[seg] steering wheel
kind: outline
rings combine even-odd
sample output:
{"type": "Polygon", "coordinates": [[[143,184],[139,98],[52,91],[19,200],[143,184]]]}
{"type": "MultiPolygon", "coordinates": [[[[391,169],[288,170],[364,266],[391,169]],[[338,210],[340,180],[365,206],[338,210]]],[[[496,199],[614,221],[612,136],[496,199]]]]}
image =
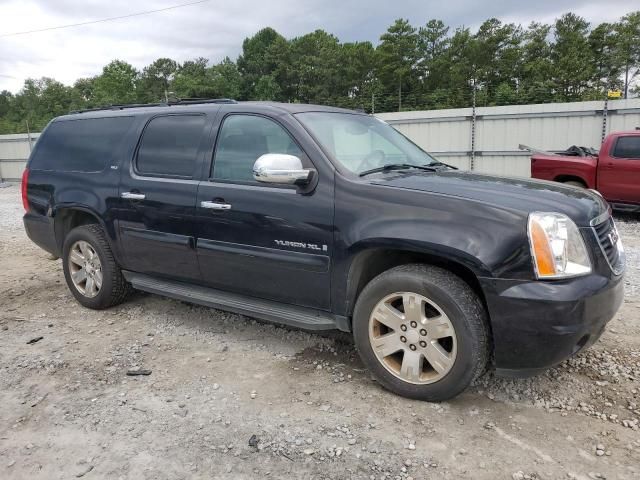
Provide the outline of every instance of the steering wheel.
{"type": "Polygon", "coordinates": [[[386,157],[385,153],[381,150],[377,149],[368,154],[361,162],[358,169],[360,172],[383,166],[386,157]]]}

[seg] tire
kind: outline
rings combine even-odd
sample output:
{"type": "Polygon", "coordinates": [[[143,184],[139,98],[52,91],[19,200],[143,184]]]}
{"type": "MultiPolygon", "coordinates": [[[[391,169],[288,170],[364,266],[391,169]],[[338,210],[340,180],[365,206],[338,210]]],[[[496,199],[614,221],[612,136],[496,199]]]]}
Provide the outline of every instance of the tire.
{"type": "Polygon", "coordinates": [[[490,355],[490,339],[487,314],[481,301],[465,281],[444,269],[422,264],[410,264],[393,268],[381,274],[368,283],[357,299],[353,317],[353,333],[356,347],[364,363],[378,382],[385,388],[404,397],[435,402],[449,399],[459,394],[486,370],[490,355]],[[417,368],[404,368],[404,361],[408,351],[408,359],[420,358],[417,368]],[[404,313],[404,305],[418,305],[418,299],[421,307],[404,313]],[[393,353],[381,360],[381,356],[400,346],[405,350],[393,353]],[[412,318],[423,322],[416,327],[408,324],[412,318]],[[398,328],[389,328],[387,324],[392,324],[398,328]],[[385,310],[387,306],[392,306],[392,310],[385,310]],[[433,364],[427,357],[435,359],[433,364]]]}
{"type": "Polygon", "coordinates": [[[566,185],[569,185],[575,187],[583,189],[587,187],[582,183],[583,182],[573,180],[569,180],[569,181],[562,182],[566,185]]]}
{"type": "MultiPolygon", "coordinates": [[[[96,224],[90,224],[77,227],[70,231],[64,240],[62,261],[65,279],[71,292],[79,303],[88,308],[99,310],[108,308],[122,303],[131,291],[131,286],[124,278],[119,267],[116,262],[106,237],[101,227],[96,224]],[[76,272],[84,268],[80,266],[82,258],[93,258],[93,264],[100,267],[92,270],[93,278],[99,278],[97,271],[101,272],[101,283],[95,294],[88,293],[88,284],[86,279],[83,287],[81,283],[77,286],[71,276],[76,272]],[[85,255],[80,247],[89,252],[93,251],[92,255],[85,255]],[[81,258],[71,252],[73,247],[75,253],[83,254],[81,258]],[[99,263],[95,261],[96,255],[99,263]],[[73,254],[73,260],[69,260],[73,254]]],[[[94,281],[92,291],[96,289],[97,281],[94,281]]],[[[89,275],[85,266],[85,279],[89,275]]],[[[73,278],[82,278],[78,276],[73,278]]]]}

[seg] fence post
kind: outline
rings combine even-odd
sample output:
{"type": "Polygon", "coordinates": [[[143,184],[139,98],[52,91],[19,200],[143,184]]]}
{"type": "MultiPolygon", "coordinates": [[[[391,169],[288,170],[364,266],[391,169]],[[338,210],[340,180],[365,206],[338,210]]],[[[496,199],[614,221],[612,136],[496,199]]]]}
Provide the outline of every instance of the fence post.
{"type": "Polygon", "coordinates": [[[608,111],[608,103],[609,99],[608,97],[608,93],[607,93],[605,98],[603,112],[602,129],[601,144],[604,143],[607,133],[608,111]]]}
{"type": "Polygon", "coordinates": [[[470,166],[470,170],[473,171],[475,167],[475,151],[476,147],[475,145],[476,123],[476,84],[474,78],[473,83],[472,106],[471,131],[471,151],[470,166]]]}

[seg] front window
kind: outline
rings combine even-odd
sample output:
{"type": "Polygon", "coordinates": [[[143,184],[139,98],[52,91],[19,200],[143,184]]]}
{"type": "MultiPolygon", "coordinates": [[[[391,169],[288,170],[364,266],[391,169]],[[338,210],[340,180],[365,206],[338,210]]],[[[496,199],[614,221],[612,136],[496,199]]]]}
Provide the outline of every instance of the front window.
{"type": "Polygon", "coordinates": [[[301,122],[319,142],[327,154],[336,162],[355,174],[392,164],[428,165],[437,162],[420,148],[388,124],[371,116],[355,114],[323,112],[307,112],[296,115],[301,122]]]}

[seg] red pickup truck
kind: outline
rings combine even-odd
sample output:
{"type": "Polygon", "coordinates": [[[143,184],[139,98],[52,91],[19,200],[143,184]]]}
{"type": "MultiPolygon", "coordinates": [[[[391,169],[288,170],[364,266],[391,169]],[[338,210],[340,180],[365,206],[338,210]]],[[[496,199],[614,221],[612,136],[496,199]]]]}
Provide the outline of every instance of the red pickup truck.
{"type": "Polygon", "coordinates": [[[640,212],[640,131],[612,133],[606,138],[598,154],[591,155],[587,154],[565,155],[546,152],[535,152],[531,158],[531,174],[533,178],[556,181],[580,187],[595,189],[616,209],[628,211],[640,212]]]}

